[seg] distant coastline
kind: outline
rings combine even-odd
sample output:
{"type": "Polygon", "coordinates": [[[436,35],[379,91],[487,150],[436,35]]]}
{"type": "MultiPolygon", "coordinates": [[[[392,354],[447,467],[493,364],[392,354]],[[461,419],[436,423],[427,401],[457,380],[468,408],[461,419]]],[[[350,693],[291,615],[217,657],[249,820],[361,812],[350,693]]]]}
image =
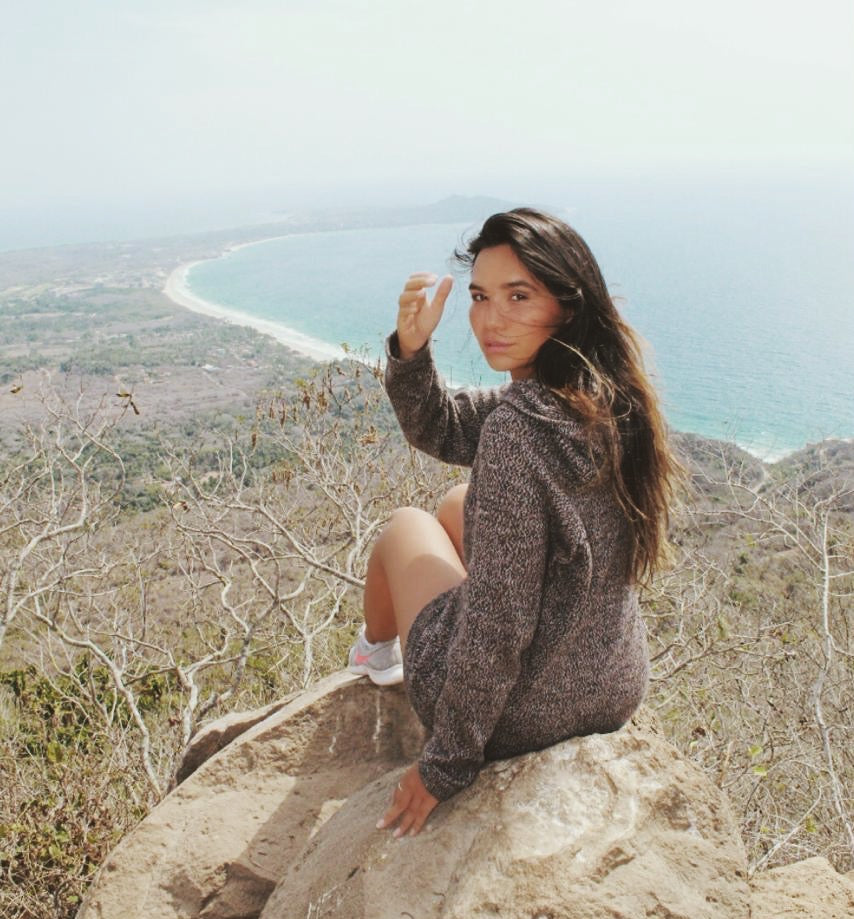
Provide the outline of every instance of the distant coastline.
{"type": "MultiPolygon", "coordinates": [[[[710,311],[694,310],[680,332],[679,348],[668,351],[669,340],[659,328],[659,353],[676,356],[662,392],[677,391],[681,404],[666,409],[674,429],[735,444],[763,462],[776,463],[806,446],[826,440],[850,440],[850,430],[840,423],[844,416],[840,410],[810,413],[806,422],[800,416],[802,390],[821,368],[814,368],[802,350],[789,354],[791,342],[784,337],[772,349],[760,347],[768,331],[755,319],[758,309],[729,316],[724,325],[704,321],[710,311]],[[717,359],[706,363],[678,357],[683,352],[690,355],[699,349],[717,359]],[[744,363],[744,342],[757,341],[748,363],[744,363]],[[734,327],[742,329],[741,338],[734,342],[725,334],[734,327]],[[720,367],[729,367],[726,386],[720,388],[720,367]],[[780,374],[781,366],[796,368],[798,373],[780,374]],[[706,394],[720,390],[720,394],[711,405],[706,394]]],[[[277,226],[253,241],[222,240],[216,248],[192,254],[168,276],[163,293],[180,306],[214,319],[254,329],[298,353],[319,362],[341,359],[347,352],[337,342],[358,342],[380,333],[383,320],[373,318],[374,303],[388,301],[388,291],[373,292],[339,320],[334,294],[319,298],[316,311],[294,313],[303,332],[288,326],[287,304],[312,302],[314,289],[335,290],[336,277],[324,278],[308,272],[309,283],[299,286],[288,281],[276,296],[276,270],[283,278],[300,277],[299,266],[323,263],[311,254],[318,228],[296,225],[291,232],[277,226]],[[255,249],[247,258],[251,283],[234,283],[226,257],[236,250],[287,239],[294,236],[313,238],[293,247],[288,241],[266,252],[255,249]],[[199,263],[206,263],[203,270],[189,274],[199,263]],[[232,306],[219,304],[221,279],[223,299],[232,306]],[[267,276],[267,261],[274,267],[267,276]]],[[[622,273],[638,272],[636,307],[638,318],[651,324],[665,309],[687,297],[680,289],[664,298],[655,283],[630,262],[622,273]]],[[[842,385],[834,378],[844,378],[844,364],[831,360],[826,391],[829,409],[833,409],[842,385]]],[[[454,364],[452,356],[445,378],[466,377],[462,364],[454,364]]],[[[716,299],[733,314],[734,297],[724,290],[716,299]]],[[[457,321],[464,311],[458,304],[448,317],[457,321]]],[[[320,229],[321,235],[347,227],[339,225],[320,229]]],[[[354,227],[365,230],[369,243],[375,228],[354,227]]],[[[352,267],[355,276],[368,259],[352,267]]],[[[789,322],[788,312],[779,315],[789,322]]]]}
{"type": "MultiPolygon", "coordinates": [[[[164,295],[177,305],[204,316],[236,325],[248,327],[271,337],[291,350],[308,358],[321,363],[335,360],[352,359],[354,354],[349,354],[342,348],[300,332],[280,322],[262,318],[202,298],[189,287],[187,275],[193,267],[203,262],[216,260],[240,249],[263,244],[284,237],[280,235],[259,240],[229,245],[216,257],[209,259],[198,259],[181,264],[169,274],[163,288],[164,295]]],[[[809,447],[809,443],[799,448],[773,450],[742,441],[735,437],[724,439],[764,463],[773,464],[784,460],[792,454],[809,447]]],[[[829,440],[851,443],[854,439],[834,437],[829,440]]],[[[707,435],[695,434],[699,437],[707,439],[707,435]]]]}
{"type": "MultiPolygon", "coordinates": [[[[322,362],[350,357],[344,350],[294,330],[282,323],[257,317],[204,299],[192,291],[187,282],[187,275],[194,266],[213,259],[200,259],[179,265],[168,277],[162,292],[176,304],[200,315],[237,325],[245,326],[272,337],[277,341],[292,350],[315,361],[322,362]]],[[[762,462],[774,463],[784,459],[793,451],[765,451],[757,450],[733,440],[734,444],[762,462]]],[[[218,258],[238,249],[259,244],[269,240],[261,240],[227,247],[218,258]]]]}
{"type": "MultiPolygon", "coordinates": [[[[192,291],[188,284],[187,275],[192,268],[205,260],[195,260],[180,265],[170,273],[163,288],[163,293],[176,304],[196,313],[233,324],[249,327],[268,335],[292,350],[316,361],[324,362],[348,357],[343,349],[299,332],[282,323],[257,317],[204,299],[192,291]]],[[[260,240],[228,247],[219,257],[239,249],[260,244],[270,240],[260,240]]],[[[283,237],[270,237],[276,240],[283,237]]]]}
{"type": "Polygon", "coordinates": [[[430,205],[362,208],[340,208],[309,214],[288,233],[276,233],[272,224],[270,236],[226,245],[217,256],[183,263],[170,273],[162,290],[165,296],[180,306],[205,316],[238,325],[249,327],[268,335],[292,350],[319,362],[354,357],[340,347],[297,331],[278,321],[263,319],[204,299],[192,291],[187,282],[187,273],[202,261],[214,261],[238,250],[280,239],[324,231],[378,227],[401,227],[426,223],[478,223],[490,214],[516,206],[513,202],[486,196],[452,195],[430,205]]]}

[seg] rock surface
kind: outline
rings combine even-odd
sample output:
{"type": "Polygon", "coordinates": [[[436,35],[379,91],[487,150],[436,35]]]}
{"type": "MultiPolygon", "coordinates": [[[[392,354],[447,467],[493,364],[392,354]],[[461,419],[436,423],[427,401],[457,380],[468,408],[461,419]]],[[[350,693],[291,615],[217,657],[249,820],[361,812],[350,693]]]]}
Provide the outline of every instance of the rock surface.
{"type": "MultiPolygon", "coordinates": [[[[748,919],[752,910],[742,845],[725,796],[659,735],[651,718],[643,713],[618,733],[573,739],[546,750],[486,766],[473,786],[436,809],[420,836],[399,840],[374,828],[403,769],[418,756],[424,737],[401,688],[381,689],[343,672],[268,709],[224,718],[208,727],[184,758],[183,782],[111,853],[84,901],[77,919],[300,919],[500,917],[526,919],[682,919],[748,919]]],[[[801,891],[816,888],[787,867],[753,879],[755,919],[808,916],[823,919],[839,916],[837,892],[810,912],[801,911],[801,891]]],[[[850,896],[851,881],[829,867],[803,863],[805,872],[831,872],[842,896],[850,896]]]]}
{"type": "Polygon", "coordinates": [[[402,690],[379,691],[364,679],[337,673],[240,735],[194,771],[190,777],[171,792],[107,858],[78,912],[78,919],[235,919],[256,917],[288,865],[292,863],[316,829],[348,795],[390,770],[416,759],[424,737],[402,690]]]}
{"type": "Polygon", "coordinates": [[[837,873],[825,858],[815,857],[758,874],[751,880],[752,896],[752,919],[852,919],[854,915],[854,880],[850,876],[837,873]]]}
{"type": "Polygon", "coordinates": [[[744,874],[744,851],[724,796],[691,764],[649,727],[634,723],[614,734],[574,739],[537,753],[487,766],[474,785],[437,810],[420,836],[399,841],[373,828],[398,779],[398,772],[378,779],[353,795],[318,832],[288,869],[262,912],[262,919],[362,919],[505,917],[509,919],[667,916],[671,919],[748,918],[750,892],[744,874]]]}
{"type": "Polygon", "coordinates": [[[299,694],[295,693],[265,707],[247,712],[234,712],[220,718],[202,728],[192,739],[184,753],[176,770],[173,787],[185,781],[201,765],[243,733],[282,709],[299,694]]]}

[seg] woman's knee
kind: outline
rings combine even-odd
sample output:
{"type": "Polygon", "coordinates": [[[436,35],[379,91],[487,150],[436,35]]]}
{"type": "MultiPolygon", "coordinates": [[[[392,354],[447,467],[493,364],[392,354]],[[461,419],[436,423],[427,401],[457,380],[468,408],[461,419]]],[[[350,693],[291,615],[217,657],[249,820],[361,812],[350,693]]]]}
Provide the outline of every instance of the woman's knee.
{"type": "Polygon", "coordinates": [[[412,506],[404,506],[396,509],[392,512],[386,525],[383,531],[385,533],[391,530],[418,528],[431,525],[428,521],[432,522],[432,515],[420,508],[412,506]]]}
{"type": "Polygon", "coordinates": [[[460,484],[450,489],[443,497],[438,506],[436,514],[437,519],[445,526],[447,523],[454,524],[462,520],[463,506],[466,494],[468,490],[468,484],[460,484]]]}
{"type": "Polygon", "coordinates": [[[405,507],[394,511],[375,545],[370,564],[379,565],[387,588],[401,641],[404,645],[412,621],[421,609],[438,595],[459,584],[467,573],[448,534],[433,515],[415,507],[405,507]]]}
{"type": "Polygon", "coordinates": [[[374,544],[374,553],[383,554],[386,545],[399,543],[401,539],[418,538],[419,534],[435,526],[435,518],[427,512],[417,507],[407,506],[394,509],[374,544]]]}

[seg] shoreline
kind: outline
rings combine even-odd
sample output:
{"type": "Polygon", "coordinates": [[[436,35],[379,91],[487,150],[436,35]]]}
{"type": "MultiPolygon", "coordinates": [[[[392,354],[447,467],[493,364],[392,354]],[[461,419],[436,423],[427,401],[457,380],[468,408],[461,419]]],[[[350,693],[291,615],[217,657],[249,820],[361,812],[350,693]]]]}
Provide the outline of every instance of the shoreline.
{"type": "MultiPolygon", "coordinates": [[[[177,305],[206,317],[250,328],[267,335],[296,353],[320,363],[332,361],[359,358],[340,347],[300,332],[279,321],[265,319],[204,299],[192,291],[187,282],[187,274],[195,265],[214,259],[199,259],[180,264],[170,273],[162,289],[163,294],[177,305]]],[[[766,465],[773,465],[784,460],[789,456],[808,446],[783,450],[764,447],[757,444],[747,445],[736,439],[723,439],[739,448],[766,465]]],[[[274,237],[226,246],[217,258],[221,258],[237,250],[288,237],[294,234],[283,234],[274,237]]],[[[698,432],[684,431],[702,437],[708,437],[698,432]]],[[[851,440],[848,438],[830,438],[834,440],[851,440]]]]}
{"type": "MultiPolygon", "coordinates": [[[[187,274],[196,265],[210,259],[200,259],[181,264],[170,273],[162,289],[163,294],[177,305],[204,316],[237,325],[248,327],[270,336],[293,351],[318,362],[324,362],[353,358],[344,349],[311,337],[276,321],[263,319],[204,299],[193,292],[187,282],[187,274]]],[[[266,239],[227,247],[219,257],[242,248],[270,241],[266,239]]],[[[270,239],[279,239],[285,237],[273,237],[270,239]]]]}

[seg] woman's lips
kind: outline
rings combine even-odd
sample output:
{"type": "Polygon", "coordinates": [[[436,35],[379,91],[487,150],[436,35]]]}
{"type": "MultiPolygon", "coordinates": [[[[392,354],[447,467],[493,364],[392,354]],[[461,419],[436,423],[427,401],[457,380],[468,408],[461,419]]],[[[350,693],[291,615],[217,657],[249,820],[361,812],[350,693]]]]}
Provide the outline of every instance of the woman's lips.
{"type": "Polygon", "coordinates": [[[486,351],[498,351],[505,350],[510,347],[510,343],[505,341],[497,340],[486,340],[483,346],[486,351]]]}

